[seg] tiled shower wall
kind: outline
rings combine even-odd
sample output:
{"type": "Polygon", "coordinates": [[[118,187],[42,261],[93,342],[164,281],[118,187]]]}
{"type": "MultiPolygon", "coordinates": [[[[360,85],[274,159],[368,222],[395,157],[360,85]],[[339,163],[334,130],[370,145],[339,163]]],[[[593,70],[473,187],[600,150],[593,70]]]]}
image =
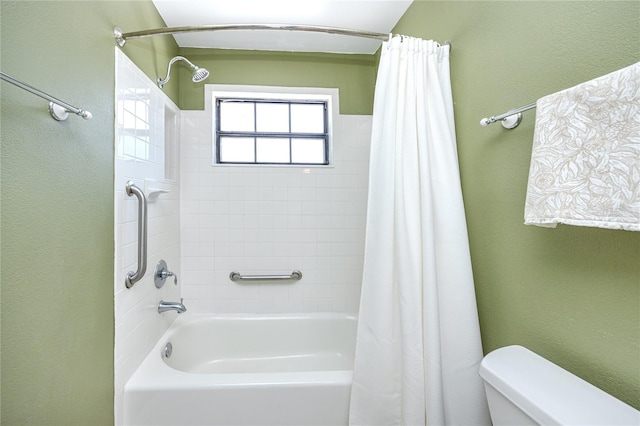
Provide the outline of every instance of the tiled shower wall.
{"type": "MultiPolygon", "coordinates": [[[[115,186],[115,406],[116,424],[122,424],[123,386],[177,315],[173,312],[157,314],[158,300],[178,300],[181,296],[190,313],[358,312],[364,246],[371,116],[333,116],[333,165],[329,167],[212,166],[211,104],[203,111],[180,111],[120,50],[116,49],[116,96],[117,100],[115,186]],[[124,284],[126,273],[137,268],[137,198],[125,195],[125,185],[130,179],[149,196],[152,188],[169,191],[148,204],[148,266],[144,278],[128,290],[124,284]],[[236,270],[244,274],[288,274],[295,269],[302,270],[303,279],[296,282],[246,284],[229,281],[230,272],[236,270]],[[155,289],[152,272],[160,258],[180,277],[177,287],[169,279],[162,289],[155,289]]],[[[338,105],[337,90],[334,105],[338,105]]]]}
{"type": "MultiPolygon", "coordinates": [[[[251,313],[358,312],[364,247],[371,116],[334,115],[333,144],[333,167],[269,166],[212,166],[212,118],[211,105],[208,101],[204,111],[183,111],[181,130],[181,198],[180,205],[182,272],[183,277],[182,294],[191,312],[222,313],[251,313]],[[299,269],[304,276],[301,281],[283,282],[240,283],[229,280],[229,273],[285,275],[299,269]]],[[[335,98],[334,109],[339,104],[335,98]]]]}
{"type": "Polygon", "coordinates": [[[180,264],[179,193],[177,147],[179,132],[179,109],[116,47],[116,84],[115,199],[115,280],[114,284],[115,306],[115,424],[122,424],[122,402],[124,386],[135,370],[177,315],[173,312],[158,314],[157,305],[160,300],[180,300],[180,288],[169,279],[161,290],[154,286],[153,275],[156,263],[161,259],[166,260],[169,268],[181,277],[180,264]],[[138,200],[125,194],[125,185],[130,179],[149,196],[152,188],[168,190],[148,205],[148,263],[146,275],[129,290],[125,286],[126,273],[137,270],[137,228],[138,200]]]}

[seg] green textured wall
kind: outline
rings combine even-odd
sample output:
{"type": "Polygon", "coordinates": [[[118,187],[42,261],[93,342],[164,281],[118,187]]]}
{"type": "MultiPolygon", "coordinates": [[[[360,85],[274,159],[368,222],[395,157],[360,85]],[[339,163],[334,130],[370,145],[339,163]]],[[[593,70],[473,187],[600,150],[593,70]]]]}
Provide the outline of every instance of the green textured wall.
{"type": "MultiPolygon", "coordinates": [[[[113,425],[113,327],[114,221],[113,217],[114,135],[114,54],[113,27],[117,25],[128,31],[164,25],[150,1],[121,2],[1,1],[0,7],[2,71],[74,105],[88,109],[95,116],[90,122],[71,115],[66,122],[55,122],[47,112],[47,102],[6,82],[1,82],[1,229],[1,424],[6,425],[113,425]]],[[[151,76],[165,72],[168,59],[178,52],[172,38],[157,39],[132,42],[123,49],[151,76]]]]}
{"type": "MultiPolygon", "coordinates": [[[[521,127],[509,132],[496,125],[486,128],[478,126],[479,118],[504,111],[640,60],[640,2],[437,2],[415,1],[395,31],[453,43],[452,74],[461,168],[485,352],[507,344],[523,344],[640,409],[640,378],[640,237],[634,233],[564,226],[554,230],[522,226],[522,218],[534,113],[528,112],[521,127]]],[[[128,31],[163,25],[149,1],[78,2],[0,2],[0,57],[2,70],[52,94],[93,111],[95,119],[88,122],[74,116],[59,124],[46,113],[46,102],[4,82],[0,83],[2,156],[0,164],[1,206],[1,424],[113,424],[113,52],[112,27],[117,25],[128,31]]],[[[375,61],[367,56],[180,50],[182,54],[213,71],[209,83],[340,87],[342,113],[369,114],[372,108],[375,61]]],[[[166,72],[166,63],[179,51],[170,37],[131,41],[123,50],[152,78],[166,72]]],[[[181,81],[164,89],[184,109],[202,109],[202,89],[181,81]]]]}
{"type": "MultiPolygon", "coordinates": [[[[374,55],[366,55],[251,51],[183,48],[179,52],[199,66],[211,70],[211,75],[205,83],[212,84],[243,84],[273,86],[312,87],[340,88],[340,113],[345,114],[372,114],[373,96],[377,70],[374,55]]],[[[188,77],[188,69],[180,67],[180,101],[179,105],[181,109],[203,109],[204,105],[202,84],[193,84],[188,77]]]]}
{"type": "Polygon", "coordinates": [[[505,345],[521,344],[535,351],[635,407],[640,409],[640,233],[567,226],[547,229],[523,225],[523,212],[531,150],[535,112],[525,112],[523,122],[517,129],[509,131],[496,124],[485,128],[478,125],[481,118],[534,102],[538,98],[640,61],[640,1],[500,2],[416,1],[393,31],[453,43],[451,67],[461,172],[484,348],[486,352],[505,345]]]}

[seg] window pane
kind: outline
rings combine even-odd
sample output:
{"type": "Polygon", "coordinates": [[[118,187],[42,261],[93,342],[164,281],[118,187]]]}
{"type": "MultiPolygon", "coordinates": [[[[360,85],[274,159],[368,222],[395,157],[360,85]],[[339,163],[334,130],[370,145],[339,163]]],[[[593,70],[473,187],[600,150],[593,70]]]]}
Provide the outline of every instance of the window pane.
{"type": "Polygon", "coordinates": [[[301,133],[324,133],[324,104],[291,104],[291,131],[301,133]]]}
{"type": "Polygon", "coordinates": [[[318,164],[326,164],[324,144],[325,143],[324,139],[292,139],[291,142],[292,162],[295,163],[318,164]]]}
{"type": "Polygon", "coordinates": [[[260,163],[290,163],[289,138],[257,138],[256,152],[256,161],[260,163]]]}
{"type": "Polygon", "coordinates": [[[256,103],[256,130],[259,132],[289,132],[289,105],[285,103],[256,103]]]}
{"type": "Polygon", "coordinates": [[[219,162],[255,162],[254,138],[244,138],[222,137],[220,139],[220,155],[219,162]]]}
{"type": "Polygon", "coordinates": [[[225,131],[254,131],[254,103],[248,102],[238,102],[220,101],[220,130],[225,131]]]}

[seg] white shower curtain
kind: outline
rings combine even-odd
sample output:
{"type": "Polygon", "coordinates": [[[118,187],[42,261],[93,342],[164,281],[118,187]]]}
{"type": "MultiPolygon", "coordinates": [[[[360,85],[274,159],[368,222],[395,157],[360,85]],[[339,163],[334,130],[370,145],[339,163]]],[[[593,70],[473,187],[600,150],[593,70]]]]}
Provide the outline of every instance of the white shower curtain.
{"type": "Polygon", "coordinates": [[[365,258],[350,413],[350,425],[458,425],[473,426],[490,425],[483,385],[478,373],[482,353],[464,210],[459,176],[449,69],[449,47],[416,38],[396,36],[383,44],[375,93],[373,120],[365,258]]]}

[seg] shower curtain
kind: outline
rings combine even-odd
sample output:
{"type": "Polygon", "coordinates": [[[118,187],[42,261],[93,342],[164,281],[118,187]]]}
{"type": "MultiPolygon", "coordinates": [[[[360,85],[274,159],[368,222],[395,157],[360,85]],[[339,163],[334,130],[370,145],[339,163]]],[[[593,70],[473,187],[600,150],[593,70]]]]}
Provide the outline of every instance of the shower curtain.
{"type": "Polygon", "coordinates": [[[383,44],[375,92],[370,161],[370,174],[364,267],[350,412],[350,425],[474,425],[490,425],[483,384],[478,374],[482,353],[464,210],[459,176],[449,69],[449,46],[439,46],[436,42],[401,36],[396,36],[383,44]]]}

